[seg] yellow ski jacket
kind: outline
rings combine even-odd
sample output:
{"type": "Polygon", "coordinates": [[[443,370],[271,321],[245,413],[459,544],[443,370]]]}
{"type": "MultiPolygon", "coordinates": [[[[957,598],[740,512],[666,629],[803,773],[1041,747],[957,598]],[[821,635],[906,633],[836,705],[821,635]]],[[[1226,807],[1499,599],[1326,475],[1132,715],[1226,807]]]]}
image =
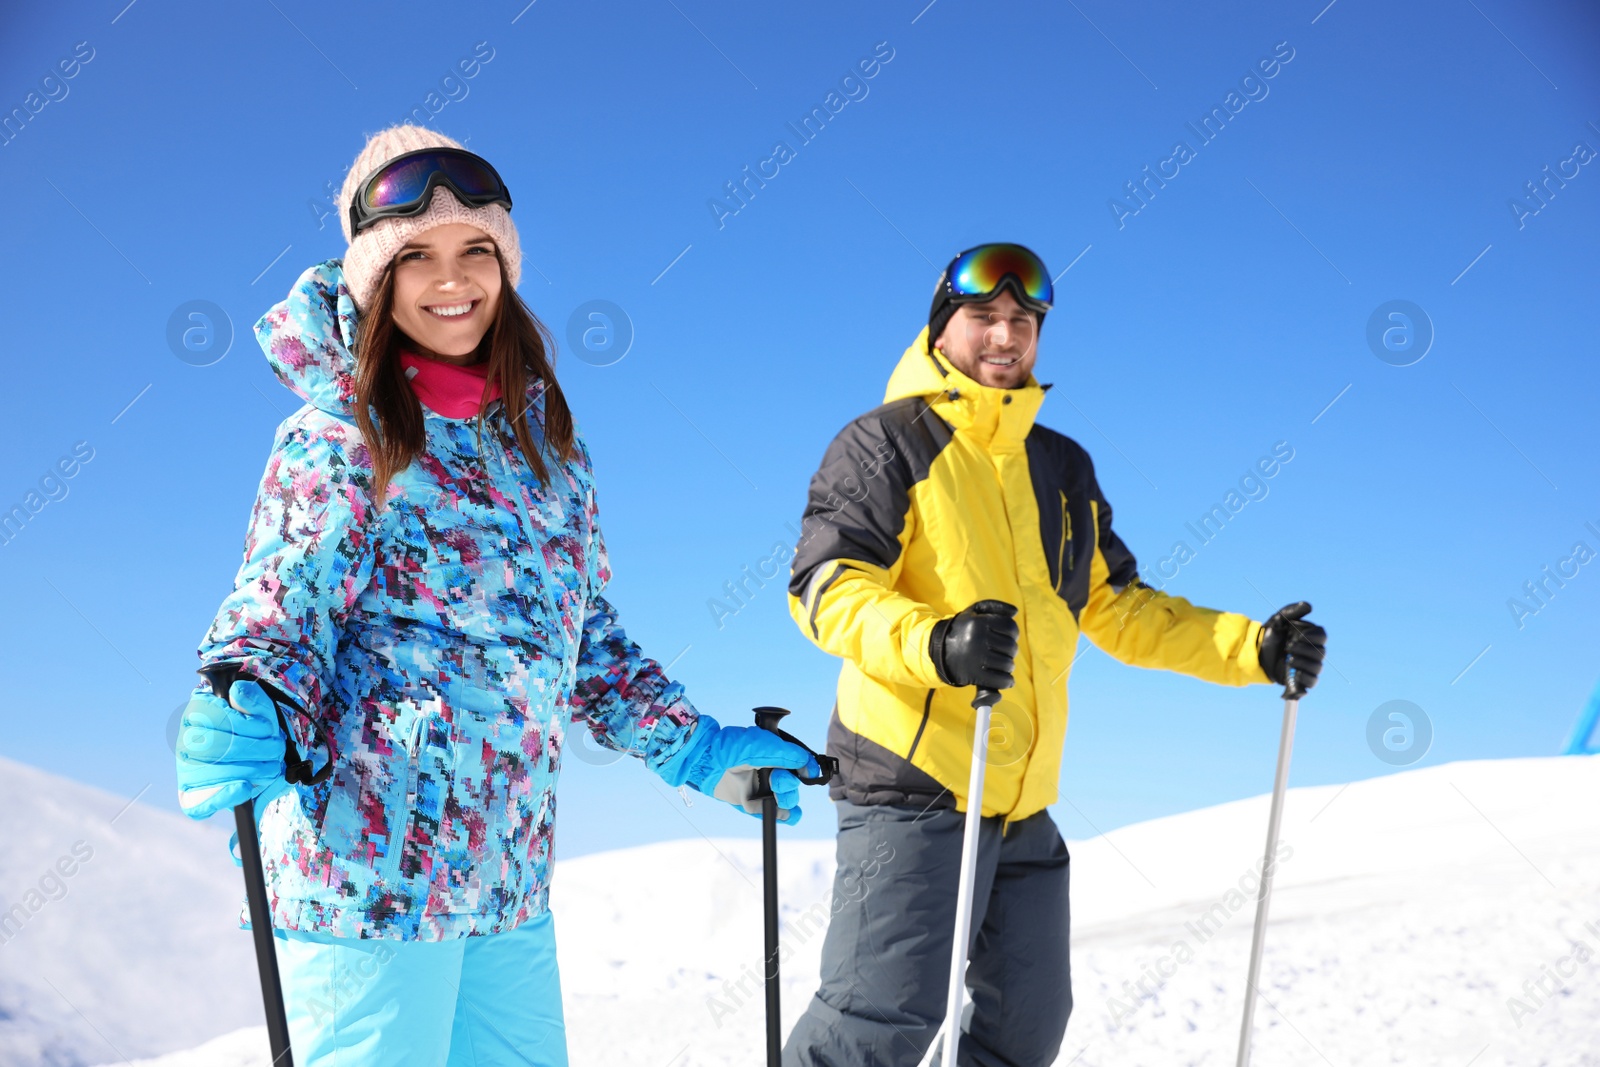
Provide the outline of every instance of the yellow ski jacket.
{"type": "Polygon", "coordinates": [[[826,748],[842,762],[830,793],[860,804],[889,803],[967,807],[975,689],[943,686],[929,657],[929,638],[936,622],[986,598],[1015,604],[1021,633],[1012,687],[995,708],[981,812],[1019,821],[1056,801],[1070,671],[1080,632],[1112,656],[1131,665],[1172,670],[1224,685],[1268,683],[1257,657],[1260,624],[1242,615],[1206,609],[1142,584],[1133,555],[1111,528],[1112,512],[1095,479],[1090,457],[1074,440],[1034,422],[1047,388],[1033,379],[1013,391],[980,385],[927,347],[926,327],[898,361],[881,406],[847,425],[831,443],[812,481],[787,595],[791,614],[809,640],[843,660],[826,748]]]}

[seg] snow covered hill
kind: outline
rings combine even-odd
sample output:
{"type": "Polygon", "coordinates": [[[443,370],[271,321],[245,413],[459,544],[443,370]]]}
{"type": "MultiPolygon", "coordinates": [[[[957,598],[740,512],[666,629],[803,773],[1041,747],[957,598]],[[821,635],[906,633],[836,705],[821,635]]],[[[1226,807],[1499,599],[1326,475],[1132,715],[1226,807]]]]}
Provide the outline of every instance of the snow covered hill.
{"type": "MultiPolygon", "coordinates": [[[[1290,790],[1263,980],[1255,1063],[1280,1067],[1406,1063],[1480,1067],[1600,1064],[1600,757],[1567,757],[1449,764],[1341,786],[1290,790]],[[1578,963],[1577,942],[1595,955],[1578,963]]],[[[1093,841],[1072,842],[1075,1009],[1058,1067],[1232,1067],[1269,797],[1261,797],[1122,828],[1093,841]]],[[[573,1064],[625,1067],[759,1063],[764,1007],[756,985],[761,953],[758,843],[695,841],[584,858],[561,868],[556,892],[573,1064]],[[664,869],[699,892],[680,896],[686,918],[670,926],[655,920],[654,892],[664,869]],[[629,1026],[611,1024],[625,1005],[629,1026]]],[[[791,845],[780,861],[793,955],[784,972],[784,1024],[791,1024],[816,986],[821,935],[804,917],[830,901],[832,864],[827,844],[791,845]]]]}
{"type": "MultiPolygon", "coordinates": [[[[1407,1063],[1481,1067],[1600,1064],[1600,756],[1454,763],[1351,784],[1290,790],[1258,1023],[1256,1063],[1278,1067],[1407,1063]]],[[[140,836],[142,864],[113,870],[116,851],[103,830],[65,897],[32,916],[22,936],[0,947],[3,1064],[112,1062],[183,1043],[169,1031],[183,1011],[160,1013],[161,1004],[239,998],[238,1015],[188,1011],[188,1044],[225,1031],[254,1003],[247,939],[216,936],[237,909],[236,871],[205,845],[136,806],[117,821],[113,833],[140,836]],[[126,923],[86,903],[96,873],[105,871],[102,902],[139,898],[155,924],[148,945],[121,941],[126,923]],[[208,909],[203,937],[157,902],[180,884],[208,909]],[[141,959],[143,983],[162,981],[144,1019],[133,1005],[141,993],[123,968],[141,959]],[[185,935],[199,967],[154,947],[185,935]],[[45,977],[82,1011],[52,1009],[45,977]],[[26,969],[10,954],[31,937],[35,943],[26,969]],[[30,1034],[34,1049],[62,1049],[54,1061],[14,1043],[30,1034]],[[112,1053],[94,1031],[123,1046],[112,1053]]],[[[1096,840],[1072,843],[1075,1013],[1058,1067],[1232,1065],[1267,798],[1260,797],[1123,828],[1096,840]]],[[[759,1063],[762,1023],[759,843],[694,839],[586,857],[561,864],[554,890],[572,1059],[577,1067],[715,1067],[759,1063]]],[[[801,1011],[815,984],[832,871],[830,842],[786,842],[781,870],[791,957],[784,972],[786,1024],[801,1011]]],[[[8,764],[52,787],[61,804],[43,812],[30,791],[6,785],[7,814],[25,826],[55,819],[82,838],[90,821],[116,813],[91,792],[8,764]]],[[[258,1026],[135,1067],[265,1067],[264,1036],[258,1026]]],[[[7,904],[73,841],[55,832],[0,859],[0,901],[7,904]]]]}
{"type": "MultiPolygon", "coordinates": [[[[0,757],[0,1039],[2,1067],[75,1067],[193,1046],[225,1030],[260,1023],[261,1007],[248,935],[236,931],[243,884],[226,851],[231,821],[219,817],[204,825],[0,757]]],[[[150,788],[170,790],[173,783],[163,780],[150,788]]]]}

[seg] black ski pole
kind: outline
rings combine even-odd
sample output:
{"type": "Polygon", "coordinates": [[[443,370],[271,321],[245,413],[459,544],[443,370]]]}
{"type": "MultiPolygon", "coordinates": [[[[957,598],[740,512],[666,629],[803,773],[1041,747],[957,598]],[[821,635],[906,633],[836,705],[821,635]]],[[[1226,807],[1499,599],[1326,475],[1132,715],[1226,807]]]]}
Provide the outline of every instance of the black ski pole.
{"type": "Polygon", "coordinates": [[[779,969],[779,915],[777,869],[777,806],[775,797],[766,782],[770,772],[762,770],[762,827],[764,927],[764,960],[767,1064],[771,1067],[779,1067],[782,1043],[779,969]]]}
{"type": "MultiPolygon", "coordinates": [[[[763,879],[766,1027],[767,1067],[780,1067],[782,1040],[779,969],[779,912],[777,866],[777,802],[770,786],[770,768],[760,768],[757,773],[756,793],[762,804],[763,879]]],[[[798,771],[794,772],[803,784],[826,784],[838,771],[838,760],[832,757],[816,753],[778,726],[789,710],[776,707],[755,708],[756,725],[806,749],[818,762],[820,773],[815,777],[807,777],[798,771]]]]}
{"type": "Polygon", "coordinates": [[[272,929],[272,922],[260,853],[260,847],[252,800],[247,800],[234,808],[238,833],[240,854],[245,878],[248,906],[262,992],[273,1067],[293,1067],[293,1058],[272,929]]]}
{"type": "MultiPolygon", "coordinates": [[[[247,902],[262,994],[273,1067],[293,1067],[293,1059],[266,887],[253,799],[234,806],[240,857],[246,885],[247,902]]],[[[229,701],[232,684],[238,677],[237,667],[225,666],[202,671],[215,695],[225,702],[229,701]]],[[[290,780],[307,777],[303,774],[289,773],[290,780]]],[[[294,753],[291,741],[286,746],[287,753],[294,753]]]]}

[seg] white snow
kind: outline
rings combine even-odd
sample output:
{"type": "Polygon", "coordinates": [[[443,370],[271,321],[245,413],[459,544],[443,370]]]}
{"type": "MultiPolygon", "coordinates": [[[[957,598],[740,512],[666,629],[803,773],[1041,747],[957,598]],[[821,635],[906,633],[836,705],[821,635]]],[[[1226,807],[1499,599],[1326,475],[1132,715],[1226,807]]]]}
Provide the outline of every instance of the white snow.
{"type": "MultiPolygon", "coordinates": [[[[203,825],[0,757],[0,815],[5,821],[0,853],[0,1065],[7,1067],[75,1067],[184,1048],[261,1020],[260,994],[247,983],[255,968],[248,935],[237,928],[243,883],[226,850],[232,821],[220,816],[203,825]]],[[[152,784],[151,789],[174,789],[170,780],[152,784]]]]}
{"type": "MultiPolygon", "coordinates": [[[[1480,1067],[1600,1063],[1600,757],[1564,757],[1449,764],[1341,786],[1290,790],[1281,838],[1293,850],[1279,865],[1261,987],[1271,1006],[1258,1005],[1254,1063],[1275,1067],[1405,1063],[1480,1067]],[[1534,999],[1521,986],[1564,960],[1570,975],[1534,999]],[[1568,958],[1579,939],[1595,954],[1584,964],[1568,958]],[[1532,1014],[1508,1010],[1511,996],[1526,1003],[1532,1014]]],[[[1269,798],[1265,796],[1126,827],[1091,841],[1068,843],[1073,856],[1073,1016],[1058,1067],[1233,1065],[1254,906],[1253,873],[1262,858],[1269,798]],[[1179,963],[1179,941],[1186,941],[1194,958],[1179,963]]],[[[764,1003],[753,982],[731,997],[723,981],[760,972],[761,941],[759,843],[694,841],[585,858],[562,866],[555,893],[573,1064],[660,1067],[685,1046],[684,1065],[760,1063],[764,1003]],[[677,886],[694,885],[682,922],[662,923],[652,890],[665,870],[677,886]]],[[[830,843],[799,842],[781,855],[782,899],[791,916],[831,898],[830,843]]],[[[822,934],[798,934],[783,973],[786,1029],[815,990],[822,934]]]]}
{"type": "MultiPolygon", "coordinates": [[[[1402,1063],[1484,1067],[1600,1063],[1600,756],[1453,763],[1340,786],[1291,789],[1282,838],[1293,851],[1280,862],[1258,1011],[1255,1063],[1277,1067],[1402,1063]]],[[[239,897],[236,869],[174,818],[134,807],[116,823],[115,834],[138,839],[143,865],[123,867],[113,838],[101,829],[94,858],[1,954],[0,1064],[107,1063],[200,1041],[259,1014],[246,935],[229,936],[239,897]],[[130,914],[148,923],[147,942],[127,939],[130,914]],[[45,976],[81,1011],[61,1010],[45,976]],[[182,890],[188,902],[166,903],[161,894],[182,890]],[[31,943],[26,968],[12,952],[31,943]],[[122,1046],[114,1054],[95,1032],[122,1046]]],[[[1072,843],[1075,1009],[1058,1067],[1232,1065],[1254,901],[1249,876],[1260,862],[1268,798],[1259,797],[1122,828],[1095,840],[1072,843]]],[[[761,1061],[759,842],[695,838],[562,862],[554,892],[572,1062],[579,1067],[746,1065],[761,1061]]],[[[100,793],[6,764],[5,811],[23,822],[23,844],[0,855],[0,903],[8,904],[61,850],[115,811],[100,793]],[[17,773],[33,775],[31,789],[15,785],[17,773]]],[[[781,874],[792,955],[785,964],[784,1021],[791,1024],[815,986],[822,932],[800,924],[807,909],[829,907],[832,842],[784,842],[781,874]]],[[[265,1067],[264,1031],[256,1027],[134,1067],[265,1067]]]]}

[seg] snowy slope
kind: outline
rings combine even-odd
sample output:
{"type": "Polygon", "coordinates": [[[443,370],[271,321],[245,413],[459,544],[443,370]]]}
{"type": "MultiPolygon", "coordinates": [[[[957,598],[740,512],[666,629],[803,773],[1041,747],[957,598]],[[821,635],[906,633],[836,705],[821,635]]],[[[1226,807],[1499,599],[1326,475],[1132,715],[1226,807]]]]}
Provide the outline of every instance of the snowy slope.
{"type": "MultiPolygon", "coordinates": [[[[1333,1064],[1594,1065],[1600,1056],[1600,756],[1455,763],[1351,784],[1291,790],[1286,806],[1281,865],[1257,1020],[1256,1063],[1284,1067],[1333,1064]]],[[[1260,797],[1123,828],[1096,840],[1072,843],[1075,1011],[1059,1066],[1232,1065],[1253,905],[1249,876],[1259,860],[1268,798],[1260,797]]],[[[743,1066],[759,1061],[763,1006],[753,977],[760,963],[759,845],[754,842],[692,840],[592,856],[562,863],[554,891],[573,1061],[579,1067],[743,1066]]],[[[793,954],[785,969],[785,1023],[800,1012],[816,981],[822,933],[803,921],[808,908],[829,906],[832,861],[829,842],[786,843],[781,871],[793,954]]],[[[264,1066],[256,1029],[159,1062],[160,1067],[264,1066]]]]}
{"type": "MultiPolygon", "coordinates": [[[[260,1023],[261,1009],[248,934],[236,930],[243,884],[226,851],[231,822],[220,817],[204,825],[0,758],[0,996],[0,1064],[4,1067],[74,1067],[190,1047],[225,1030],[260,1023]]],[[[152,789],[172,789],[171,781],[154,783],[152,789]]]]}
{"type": "MultiPolygon", "coordinates": [[[[1291,790],[1281,839],[1293,849],[1281,863],[1262,986],[1274,1008],[1259,1006],[1256,1062],[1274,1067],[1398,1063],[1499,1064],[1600,1064],[1600,757],[1455,763],[1349,785],[1291,790]],[[1597,955],[1570,978],[1568,993],[1514,1020],[1505,1002],[1569,954],[1569,938],[1582,938],[1597,955]]],[[[1260,860],[1269,798],[1261,797],[1123,828],[1094,841],[1073,843],[1074,1013],[1060,1065],[1232,1065],[1253,911],[1250,874],[1260,860]]],[[[723,986],[760,967],[759,850],[755,843],[699,841],[586,858],[563,866],[556,884],[574,1064],[658,1067],[686,1044],[685,1064],[751,1064],[761,1050],[762,1000],[723,986]],[[653,920],[651,867],[703,888],[675,929],[653,920]],[[608,1025],[626,1004],[630,1026],[608,1025]]],[[[829,848],[805,842],[783,855],[784,902],[794,914],[830,899],[829,848]]],[[[821,936],[790,935],[796,953],[784,971],[786,1026],[800,1012],[815,986],[821,936]]]]}

